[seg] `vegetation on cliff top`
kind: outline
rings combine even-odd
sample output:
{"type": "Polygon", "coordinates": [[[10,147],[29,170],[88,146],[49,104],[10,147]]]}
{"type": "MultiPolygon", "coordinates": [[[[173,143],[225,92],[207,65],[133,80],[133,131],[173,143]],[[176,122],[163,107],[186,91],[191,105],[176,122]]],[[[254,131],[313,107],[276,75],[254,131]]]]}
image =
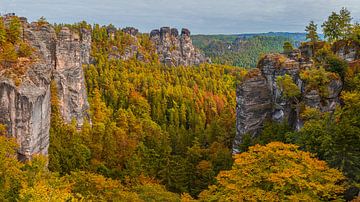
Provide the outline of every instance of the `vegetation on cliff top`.
{"type": "Polygon", "coordinates": [[[5,19],[0,16],[0,74],[13,79],[18,86],[21,82],[20,77],[26,73],[28,67],[34,58],[30,58],[34,52],[32,47],[28,43],[22,39],[22,26],[20,21],[18,17],[16,16],[5,19]]]}

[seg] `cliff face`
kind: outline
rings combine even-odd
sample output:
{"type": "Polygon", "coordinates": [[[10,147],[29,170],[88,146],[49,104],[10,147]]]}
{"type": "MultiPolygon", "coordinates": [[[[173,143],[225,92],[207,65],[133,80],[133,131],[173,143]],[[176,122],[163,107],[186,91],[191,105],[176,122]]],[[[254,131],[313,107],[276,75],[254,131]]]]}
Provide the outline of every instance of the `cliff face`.
{"type": "Polygon", "coordinates": [[[324,112],[330,112],[334,110],[339,101],[339,96],[342,89],[342,81],[338,78],[332,78],[327,85],[327,94],[321,94],[318,89],[310,88],[308,83],[300,78],[300,71],[314,68],[312,62],[304,59],[296,52],[288,57],[278,54],[273,54],[267,55],[259,61],[258,68],[250,72],[241,84],[237,88],[237,133],[234,143],[233,152],[238,152],[237,148],[245,134],[249,134],[255,136],[259,134],[263,127],[265,121],[270,120],[278,122],[286,122],[296,130],[299,130],[302,126],[302,122],[300,116],[300,103],[305,106],[314,107],[319,109],[324,112]],[[277,81],[277,76],[289,75],[298,88],[301,93],[297,104],[292,100],[285,98],[284,93],[278,86],[277,81]]]}
{"type": "Polygon", "coordinates": [[[51,105],[50,100],[51,96],[50,91],[50,84],[53,76],[59,88],[59,96],[62,102],[60,107],[66,122],[69,122],[73,117],[81,124],[88,105],[87,101],[82,68],[82,63],[87,63],[89,60],[90,36],[85,34],[82,40],[75,37],[69,37],[74,35],[69,32],[65,34],[64,28],[57,38],[53,27],[46,25],[39,26],[35,23],[28,24],[26,20],[22,19],[23,33],[23,40],[28,43],[34,48],[36,57],[26,68],[27,70],[25,74],[20,77],[21,83],[17,85],[14,78],[8,76],[1,70],[0,75],[0,123],[4,124],[8,127],[8,132],[11,136],[16,138],[20,148],[18,152],[20,157],[25,159],[30,158],[34,154],[47,154],[49,142],[49,137],[51,105]]]}
{"type": "Polygon", "coordinates": [[[87,111],[89,107],[87,99],[84,75],[82,64],[89,64],[89,57],[91,42],[91,33],[86,30],[81,30],[81,39],[79,34],[71,32],[69,28],[65,27],[64,26],[58,35],[56,46],[56,62],[54,74],[54,78],[57,84],[57,86],[61,112],[63,117],[66,122],[71,122],[72,118],[76,120],[79,126],[82,125],[87,111]]]}
{"type": "Polygon", "coordinates": [[[168,27],[162,27],[159,31],[158,29],[151,31],[150,35],[151,41],[156,45],[156,51],[159,56],[160,62],[165,64],[169,66],[181,66],[179,65],[185,66],[198,65],[201,63],[207,62],[208,58],[207,60],[203,54],[193,46],[192,41],[190,37],[190,30],[183,28],[180,35],[177,29],[168,27]]]}
{"type": "Polygon", "coordinates": [[[271,91],[268,84],[266,79],[261,73],[258,69],[247,75],[247,77],[240,87],[238,87],[236,93],[238,96],[236,97],[237,103],[236,107],[237,115],[236,126],[237,134],[234,141],[234,152],[238,152],[236,146],[240,144],[242,140],[242,135],[249,133],[253,135],[257,135],[262,127],[264,122],[271,117],[272,104],[271,99],[271,91]]]}

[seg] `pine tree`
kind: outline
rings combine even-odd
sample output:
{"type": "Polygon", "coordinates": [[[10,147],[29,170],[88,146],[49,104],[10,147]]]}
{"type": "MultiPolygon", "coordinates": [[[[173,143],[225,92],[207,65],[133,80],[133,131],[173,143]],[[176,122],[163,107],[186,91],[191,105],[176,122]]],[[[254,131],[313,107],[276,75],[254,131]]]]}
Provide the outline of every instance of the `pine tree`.
{"type": "Polygon", "coordinates": [[[332,12],[332,13],[328,18],[328,20],[323,23],[322,27],[326,38],[331,42],[341,39],[346,39],[350,33],[351,31],[351,21],[352,19],[351,14],[346,8],[342,8],[339,14],[335,13],[337,12],[332,12]]]}
{"type": "Polygon", "coordinates": [[[317,24],[314,23],[314,21],[310,21],[310,22],[308,26],[307,25],[305,31],[307,32],[306,37],[307,40],[308,38],[311,42],[313,46],[313,53],[314,55],[316,43],[319,39],[319,37],[317,33],[317,24]]]}

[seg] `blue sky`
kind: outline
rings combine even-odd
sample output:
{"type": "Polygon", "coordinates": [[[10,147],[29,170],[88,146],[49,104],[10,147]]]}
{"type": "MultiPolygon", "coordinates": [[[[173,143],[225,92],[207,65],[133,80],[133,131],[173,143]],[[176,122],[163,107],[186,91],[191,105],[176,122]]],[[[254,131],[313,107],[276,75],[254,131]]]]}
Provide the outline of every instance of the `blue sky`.
{"type": "Polygon", "coordinates": [[[90,23],[94,23],[107,24],[111,23],[119,27],[133,26],[137,28],[142,32],[149,32],[153,29],[165,26],[169,26],[179,28],[186,27],[190,29],[192,33],[213,34],[247,33],[277,31],[303,32],[305,26],[311,19],[320,24],[322,23],[332,11],[338,11],[343,7],[347,7],[351,11],[355,21],[360,21],[360,0],[175,0],[60,0],[0,0],[0,13],[10,12],[14,12],[20,16],[25,16],[31,21],[35,20],[43,16],[50,22],[61,22],[70,23],[85,20],[90,23]]]}

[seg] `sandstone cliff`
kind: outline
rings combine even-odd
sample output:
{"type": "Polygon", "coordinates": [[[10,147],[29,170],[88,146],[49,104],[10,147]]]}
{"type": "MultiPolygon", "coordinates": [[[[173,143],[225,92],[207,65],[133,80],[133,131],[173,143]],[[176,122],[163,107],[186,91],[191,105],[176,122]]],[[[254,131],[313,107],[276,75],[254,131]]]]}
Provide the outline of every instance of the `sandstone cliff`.
{"type": "Polygon", "coordinates": [[[89,58],[91,42],[91,34],[88,30],[80,29],[80,35],[71,31],[68,27],[63,27],[58,35],[55,54],[56,60],[55,70],[53,73],[55,81],[56,80],[61,112],[65,121],[69,123],[72,119],[76,120],[79,126],[83,125],[84,118],[86,118],[87,111],[89,107],[87,99],[84,75],[82,64],[89,64],[89,58]]]}
{"type": "Polygon", "coordinates": [[[0,71],[0,123],[5,124],[10,135],[16,138],[20,148],[18,152],[21,158],[30,158],[34,153],[47,154],[47,150],[49,143],[50,115],[51,111],[50,95],[50,83],[53,77],[58,85],[61,104],[60,108],[66,122],[70,122],[74,118],[81,124],[88,108],[82,65],[89,62],[89,53],[91,38],[90,34],[84,30],[81,38],[64,27],[58,37],[54,29],[50,24],[39,25],[36,23],[27,23],[25,18],[21,18],[23,30],[22,39],[34,48],[36,58],[31,61],[26,68],[26,72],[18,78],[14,77],[9,77],[4,71],[0,71]]]}
{"type": "MultiPolygon", "coordinates": [[[[343,85],[341,79],[337,77],[329,77],[330,81],[326,85],[326,93],[321,92],[320,90],[309,85],[307,82],[300,78],[300,72],[314,68],[312,62],[308,57],[312,54],[305,50],[296,51],[288,56],[277,54],[271,54],[264,57],[259,61],[257,69],[250,71],[242,83],[237,88],[237,105],[236,109],[237,113],[237,132],[234,143],[234,153],[238,152],[237,148],[245,134],[249,134],[254,137],[260,133],[265,122],[270,120],[278,122],[287,122],[295,130],[299,130],[302,126],[302,121],[299,115],[301,107],[307,106],[317,108],[324,112],[330,112],[334,110],[339,101],[339,97],[343,85]],[[284,93],[279,87],[277,83],[277,77],[286,75],[289,75],[300,91],[300,95],[297,103],[289,99],[285,98],[284,93]],[[299,52],[306,53],[306,59],[299,52]]],[[[345,59],[350,58],[356,59],[348,54],[338,54],[345,59]]]]}
{"type": "Polygon", "coordinates": [[[159,56],[160,62],[165,64],[169,66],[185,66],[198,65],[202,63],[209,61],[204,55],[200,53],[200,51],[193,46],[192,41],[190,35],[190,30],[183,28],[180,34],[177,29],[168,27],[163,27],[159,29],[161,30],[156,29],[151,31],[150,36],[151,40],[156,45],[156,51],[159,56]]]}

